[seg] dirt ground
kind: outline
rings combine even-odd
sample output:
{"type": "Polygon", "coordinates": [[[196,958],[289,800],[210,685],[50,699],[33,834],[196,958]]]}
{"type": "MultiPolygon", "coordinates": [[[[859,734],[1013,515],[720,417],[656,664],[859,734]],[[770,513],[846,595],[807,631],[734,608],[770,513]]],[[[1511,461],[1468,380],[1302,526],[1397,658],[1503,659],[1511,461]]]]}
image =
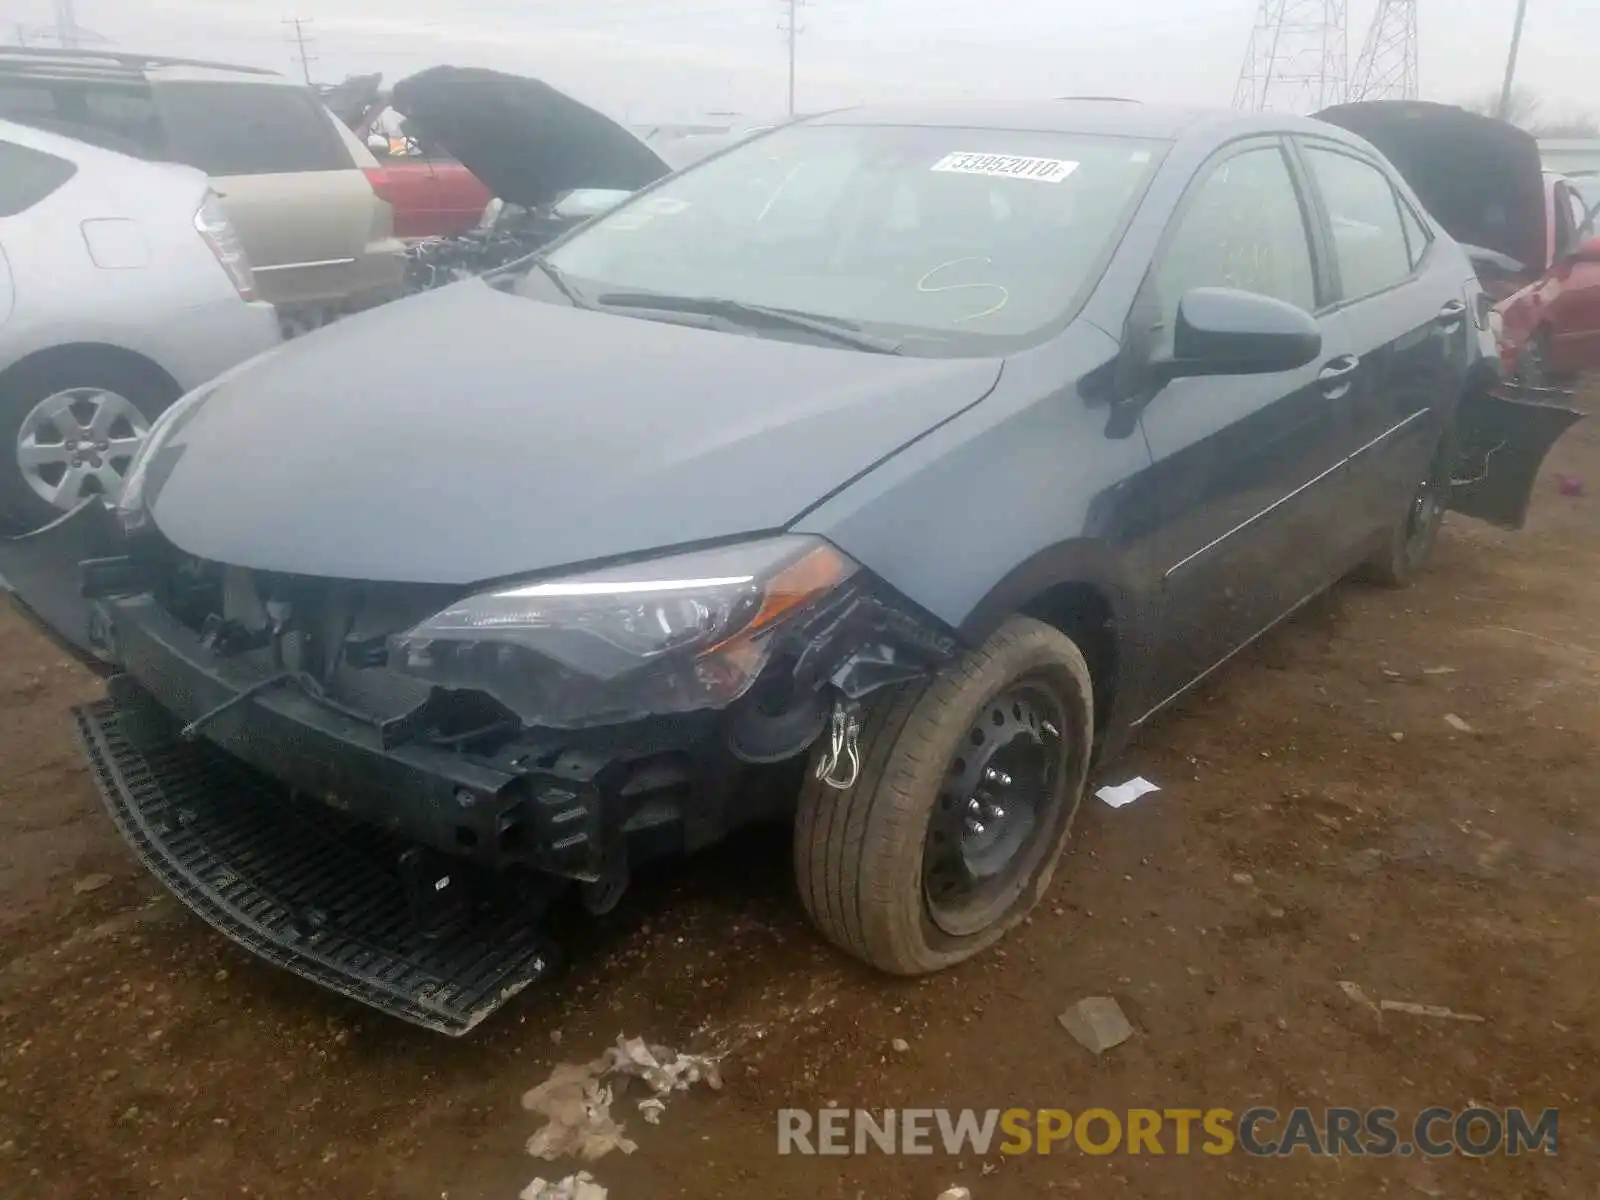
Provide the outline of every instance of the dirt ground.
{"type": "Polygon", "coordinates": [[[756,837],[647,885],[561,990],[520,998],[467,1041],[450,1041],[368,1013],[251,959],[165,898],[118,841],[73,747],[64,710],[97,688],[7,611],[0,630],[0,1196],[69,1198],[380,1197],[398,1200],[510,1200],[547,1166],[522,1152],[534,1125],[518,1098],[560,1059],[586,1060],[626,1032],[678,1047],[736,1042],[723,1090],[678,1097],[658,1129],[630,1120],[641,1149],[592,1166],[615,1200],[679,1197],[778,1200],[928,1200],[958,1181],[983,1200],[1052,1196],[1590,1198],[1600,1194],[1595,1121],[1600,1112],[1600,783],[1600,424],[1573,430],[1552,457],[1528,531],[1508,536],[1459,519],[1448,526],[1434,571],[1409,593],[1342,587],[1234,663],[1103,774],[1108,781],[1143,772],[1164,790],[1121,811],[1091,800],[1050,897],[998,953],[930,981],[888,982],[827,951],[803,924],[781,838],[756,837]],[[1006,1159],[778,1157],[775,1110],[786,1106],[1131,1107],[1466,1106],[1561,1108],[1560,1155],[1441,1160],[1062,1155],[1006,1159]],[[1139,1032],[1099,1060],[1064,1034],[1055,1015],[1094,993],[1118,997],[1139,1032]],[[1419,1001],[1485,1017],[1474,1023],[1370,1012],[1337,987],[1354,980],[1369,997],[1419,1001]],[[1558,472],[1586,480],[1586,496],[1560,494],[1558,472]]]}

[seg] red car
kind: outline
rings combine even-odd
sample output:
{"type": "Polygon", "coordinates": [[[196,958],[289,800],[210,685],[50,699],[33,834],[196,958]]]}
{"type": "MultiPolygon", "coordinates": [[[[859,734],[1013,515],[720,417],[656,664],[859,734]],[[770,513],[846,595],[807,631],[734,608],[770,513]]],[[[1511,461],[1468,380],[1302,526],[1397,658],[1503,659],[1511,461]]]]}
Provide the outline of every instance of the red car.
{"type": "Polygon", "coordinates": [[[1580,188],[1593,184],[1543,172],[1536,138],[1517,127],[1452,106],[1418,101],[1373,101],[1342,105],[1316,115],[1366,138],[1391,160],[1437,219],[1468,251],[1499,316],[1501,357],[1507,374],[1533,386],[1548,385],[1600,366],[1600,239],[1595,236],[1593,196],[1586,200],[1580,188]]]}
{"type": "Polygon", "coordinates": [[[1515,291],[1497,306],[1503,320],[1502,355],[1506,368],[1524,383],[1537,386],[1568,379],[1586,370],[1600,368],[1600,237],[1596,236],[1594,211],[1572,179],[1551,173],[1545,173],[1545,244],[1540,277],[1515,291]]]}
{"type": "Polygon", "coordinates": [[[368,175],[376,192],[393,208],[395,236],[405,239],[452,236],[477,227],[493,197],[490,189],[467,168],[436,145],[410,137],[392,137],[382,132],[380,122],[391,106],[383,102],[369,111],[354,130],[369,145],[381,165],[368,175]]]}

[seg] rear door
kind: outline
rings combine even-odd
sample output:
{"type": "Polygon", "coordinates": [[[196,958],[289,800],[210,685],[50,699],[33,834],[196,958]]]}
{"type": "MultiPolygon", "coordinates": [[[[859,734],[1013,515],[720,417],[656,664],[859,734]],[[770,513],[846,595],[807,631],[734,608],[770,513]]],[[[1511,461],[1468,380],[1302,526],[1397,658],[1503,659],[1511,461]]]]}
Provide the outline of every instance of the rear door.
{"type": "Polygon", "coordinates": [[[1336,310],[1360,364],[1350,394],[1351,456],[1341,487],[1346,512],[1331,546],[1353,563],[1378,534],[1401,520],[1430,470],[1446,417],[1463,391],[1468,363],[1469,339],[1476,335],[1464,293],[1470,271],[1458,254],[1436,254],[1430,230],[1379,163],[1338,142],[1297,138],[1310,177],[1314,180],[1332,257],[1338,300],[1336,310]]]}
{"type": "Polygon", "coordinates": [[[1336,314],[1323,314],[1329,295],[1305,185],[1282,141],[1274,138],[1237,143],[1200,170],[1165,236],[1146,286],[1164,331],[1171,331],[1181,296],[1194,287],[1223,286],[1265,294],[1318,314],[1325,342],[1320,357],[1300,370],[1268,375],[1178,379],[1162,388],[1145,407],[1141,422],[1154,462],[1149,479],[1160,514],[1149,570],[1161,582],[1163,634],[1150,696],[1158,702],[1174,694],[1327,584],[1333,571],[1326,546],[1343,519],[1337,502],[1338,476],[1350,439],[1348,399],[1356,363],[1336,314]]]}
{"type": "Polygon", "coordinates": [[[361,267],[374,233],[377,196],[312,90],[284,84],[163,79],[154,85],[170,157],[210,174],[251,261],[264,298],[285,307],[311,306],[342,300],[361,290],[361,267]]]}

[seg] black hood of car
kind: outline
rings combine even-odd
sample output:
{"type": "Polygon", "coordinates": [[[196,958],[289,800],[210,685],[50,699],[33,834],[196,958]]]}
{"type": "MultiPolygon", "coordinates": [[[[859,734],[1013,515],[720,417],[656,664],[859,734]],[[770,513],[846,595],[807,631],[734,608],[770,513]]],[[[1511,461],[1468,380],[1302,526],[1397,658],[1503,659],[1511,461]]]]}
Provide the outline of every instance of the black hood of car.
{"type": "Polygon", "coordinates": [[[373,73],[364,75],[347,77],[342,83],[320,86],[317,90],[322,103],[348,128],[357,131],[373,108],[382,101],[382,73],[373,73]]]}
{"type": "Polygon", "coordinates": [[[373,581],[467,584],[689,544],[783,529],[824,498],[989,394],[1000,376],[1000,360],[906,358],[651,321],[520,297],[472,280],[355,316],[294,342],[227,376],[185,418],[151,461],[144,496],[154,524],[178,549],[204,559],[273,572],[373,581]]]}
{"type": "Polygon", "coordinates": [[[1508,256],[1533,273],[1544,270],[1547,255],[1546,204],[1542,163],[1536,137],[1513,125],[1451,105],[1430,102],[1397,100],[1356,102],[1326,109],[1314,116],[1363,137],[1386,156],[1433,215],[1457,241],[1508,256]]]}
{"type": "Polygon", "coordinates": [[[505,202],[531,208],[547,204],[563,192],[577,188],[637,190],[671,172],[667,163],[637,136],[608,117],[539,80],[484,69],[437,66],[401,80],[392,89],[391,106],[405,118],[407,133],[438,144],[463,164],[505,202]]]}

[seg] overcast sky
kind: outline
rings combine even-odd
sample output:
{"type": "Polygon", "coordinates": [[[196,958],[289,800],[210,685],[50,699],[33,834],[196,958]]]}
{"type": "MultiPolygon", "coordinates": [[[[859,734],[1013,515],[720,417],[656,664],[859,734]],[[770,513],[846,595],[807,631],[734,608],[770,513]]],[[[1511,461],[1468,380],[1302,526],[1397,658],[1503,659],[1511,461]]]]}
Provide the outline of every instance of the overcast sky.
{"type": "MultiPolygon", "coordinates": [[[[719,109],[770,117],[785,108],[785,46],[779,30],[783,0],[297,0],[196,0],[75,0],[79,24],[123,48],[208,57],[298,71],[284,17],[305,16],[318,81],[381,69],[389,81],[436,62],[489,66],[539,76],[618,116],[636,121],[681,120],[719,109]]],[[[1133,0],[1095,5],[1044,0],[804,0],[800,23],[798,89],[801,110],[876,100],[973,97],[1002,99],[1076,94],[1119,94],[1150,100],[1229,105],[1259,0],[1133,0]]],[[[1516,0],[1421,0],[1421,86],[1425,97],[1456,101],[1493,91],[1502,74],[1516,0]]],[[[1593,0],[1531,0],[1518,80],[1541,92],[1552,115],[1600,108],[1600,5],[1593,0]]],[[[0,21],[42,26],[51,20],[52,0],[0,0],[0,21]]],[[[1349,0],[1352,65],[1377,0],[1349,0]]]]}

